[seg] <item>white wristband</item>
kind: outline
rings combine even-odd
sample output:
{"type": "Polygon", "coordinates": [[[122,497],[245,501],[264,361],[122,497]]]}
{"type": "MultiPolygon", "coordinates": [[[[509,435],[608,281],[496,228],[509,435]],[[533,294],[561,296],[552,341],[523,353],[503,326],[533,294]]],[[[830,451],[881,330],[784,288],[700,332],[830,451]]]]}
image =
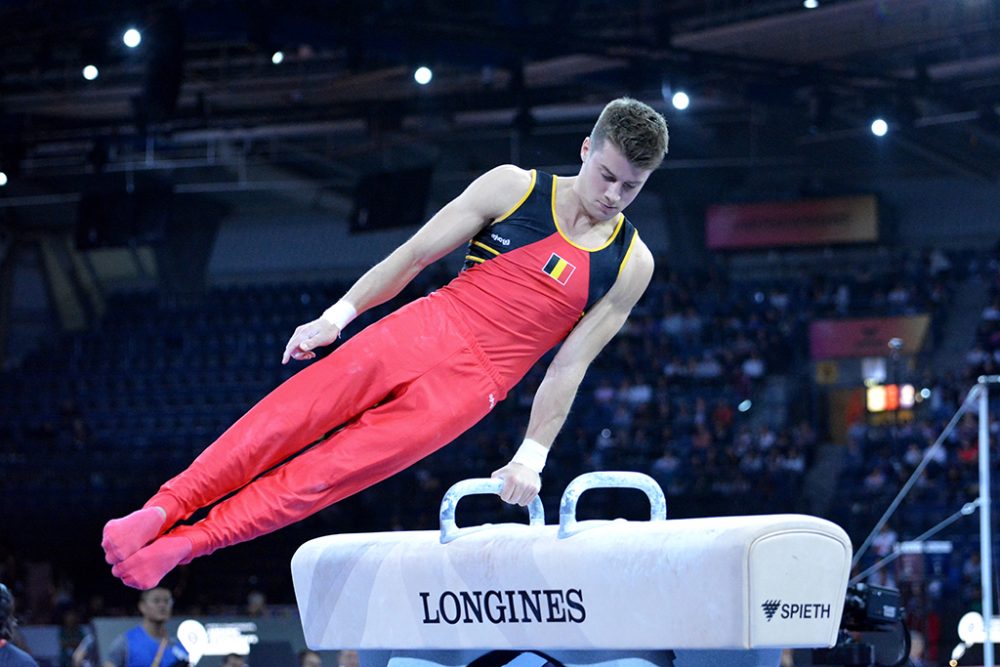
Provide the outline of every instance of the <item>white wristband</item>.
{"type": "Polygon", "coordinates": [[[526,438],[521,445],[510,461],[521,464],[539,474],[541,473],[545,465],[549,449],[532,439],[526,438]]]}
{"type": "Polygon", "coordinates": [[[338,331],[342,331],[356,316],[357,312],[354,306],[348,301],[341,299],[323,312],[321,319],[337,327],[338,331]]]}

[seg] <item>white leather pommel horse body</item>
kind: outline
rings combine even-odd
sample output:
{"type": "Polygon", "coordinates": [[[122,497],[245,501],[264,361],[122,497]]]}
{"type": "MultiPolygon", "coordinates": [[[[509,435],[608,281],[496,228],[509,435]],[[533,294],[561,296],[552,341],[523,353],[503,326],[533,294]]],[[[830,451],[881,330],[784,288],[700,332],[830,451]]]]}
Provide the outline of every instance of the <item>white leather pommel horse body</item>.
{"type": "Polygon", "coordinates": [[[562,497],[559,525],[545,525],[542,507],[537,498],[530,508],[530,523],[457,527],[454,514],[458,501],[466,495],[499,492],[499,481],[467,480],[454,485],[442,499],[441,530],[334,535],[312,540],[300,547],[292,559],[293,580],[306,641],[312,649],[358,649],[365,664],[464,664],[491,650],[535,650],[566,664],[672,664],[669,648],[677,651],[675,664],[776,665],[781,648],[830,647],[837,641],[852,553],[849,538],[839,526],[804,514],[665,520],[664,495],[653,479],[637,473],[591,473],[574,479],[562,497]],[[587,488],[638,487],[651,499],[651,521],[576,521],[576,501],[587,488]]]}

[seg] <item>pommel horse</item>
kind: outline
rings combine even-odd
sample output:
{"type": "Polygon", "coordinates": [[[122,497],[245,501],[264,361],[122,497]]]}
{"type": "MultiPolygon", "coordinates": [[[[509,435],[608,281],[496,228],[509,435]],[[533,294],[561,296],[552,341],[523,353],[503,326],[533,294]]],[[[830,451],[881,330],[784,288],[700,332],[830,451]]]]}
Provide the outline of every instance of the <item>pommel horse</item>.
{"type": "Polygon", "coordinates": [[[667,520],[664,493],[651,477],[633,472],[599,472],[582,475],[569,484],[561,499],[559,525],[545,525],[543,506],[537,497],[528,508],[530,522],[458,527],[454,518],[459,499],[472,494],[499,493],[500,481],[479,479],[461,481],[445,492],[440,511],[440,530],[336,535],[314,539],[299,547],[290,564],[306,643],[315,650],[358,649],[363,667],[466,666],[490,651],[530,651],[562,665],[776,667],[783,648],[831,647],[836,643],[853,551],[847,534],[837,525],[815,517],[794,514],[667,520]],[[651,502],[650,521],[576,520],[577,500],[588,489],[612,487],[641,489],[651,502]]]}

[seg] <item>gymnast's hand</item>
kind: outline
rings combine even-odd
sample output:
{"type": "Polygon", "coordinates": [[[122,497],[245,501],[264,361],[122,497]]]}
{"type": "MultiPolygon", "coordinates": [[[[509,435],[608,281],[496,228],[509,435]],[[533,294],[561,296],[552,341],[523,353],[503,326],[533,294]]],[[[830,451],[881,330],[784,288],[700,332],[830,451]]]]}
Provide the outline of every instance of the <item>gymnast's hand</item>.
{"type": "Polygon", "coordinates": [[[323,318],[320,318],[297,327],[289,340],[283,353],[282,364],[287,364],[290,358],[302,361],[312,359],[316,357],[315,349],[331,344],[338,338],[340,331],[337,327],[323,318]]]}
{"type": "Polygon", "coordinates": [[[538,495],[541,487],[540,475],[522,464],[511,462],[502,468],[493,472],[490,478],[503,480],[503,486],[500,493],[501,499],[508,503],[526,506],[538,495]]]}

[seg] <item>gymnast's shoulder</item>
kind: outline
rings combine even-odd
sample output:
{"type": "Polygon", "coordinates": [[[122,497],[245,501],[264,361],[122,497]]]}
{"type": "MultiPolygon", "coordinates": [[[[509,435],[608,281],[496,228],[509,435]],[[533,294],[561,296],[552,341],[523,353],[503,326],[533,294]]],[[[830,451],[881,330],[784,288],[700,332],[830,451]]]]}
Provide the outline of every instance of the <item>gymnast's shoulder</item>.
{"type": "Polygon", "coordinates": [[[534,170],[524,169],[512,164],[502,164],[491,169],[483,174],[483,178],[488,178],[494,187],[506,189],[511,189],[522,193],[533,183],[535,176],[534,170]]]}
{"type": "Polygon", "coordinates": [[[655,261],[652,253],[636,232],[620,268],[617,283],[626,286],[631,286],[639,291],[639,296],[644,291],[650,281],[655,268],[655,261]]]}
{"type": "Polygon", "coordinates": [[[479,209],[486,209],[495,213],[492,217],[497,217],[503,212],[507,211],[526,197],[533,185],[535,176],[533,170],[526,170],[511,164],[504,164],[493,168],[481,175],[471,183],[461,197],[476,204],[479,209]]]}

